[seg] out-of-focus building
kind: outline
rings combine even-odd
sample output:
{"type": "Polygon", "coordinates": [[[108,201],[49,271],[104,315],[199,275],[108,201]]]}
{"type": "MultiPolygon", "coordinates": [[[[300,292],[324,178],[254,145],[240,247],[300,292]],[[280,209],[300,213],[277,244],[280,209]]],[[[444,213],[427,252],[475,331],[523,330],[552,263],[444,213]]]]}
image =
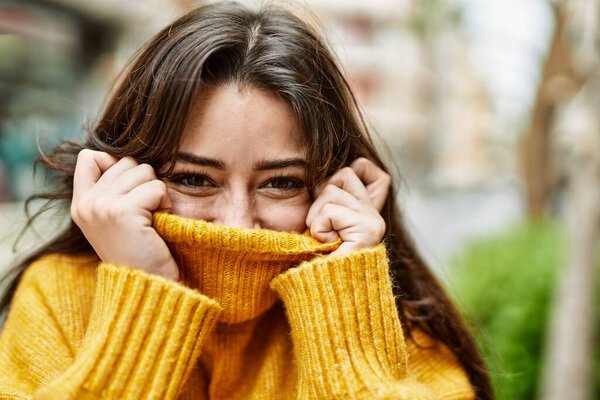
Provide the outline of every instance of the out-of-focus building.
{"type": "Polygon", "coordinates": [[[428,7],[425,2],[384,0],[369,2],[310,0],[309,5],[325,23],[328,35],[349,74],[350,80],[373,126],[389,144],[395,157],[400,160],[401,172],[412,180],[439,188],[467,188],[485,184],[497,173],[490,157],[490,110],[487,92],[470,58],[468,41],[460,26],[459,11],[442,2],[433,2],[436,7],[428,7]]]}
{"type": "MultiPolygon", "coordinates": [[[[487,182],[496,173],[488,155],[489,123],[487,94],[469,58],[468,43],[461,31],[457,10],[440,1],[431,7],[422,2],[381,0],[371,2],[310,0],[291,4],[301,11],[307,9],[319,18],[328,39],[336,50],[372,126],[389,143],[393,157],[399,159],[403,176],[439,187],[466,187],[487,182]]],[[[44,147],[66,138],[82,138],[84,120],[94,120],[105,99],[109,85],[130,56],[152,34],[185,10],[202,2],[153,0],[143,2],[62,0],[24,1],[0,6],[0,29],[4,34],[0,40],[0,92],[0,153],[7,180],[2,198],[21,199],[32,191],[31,161],[37,153],[36,140],[44,147]]]]}
{"type": "Polygon", "coordinates": [[[139,2],[104,0],[86,1],[64,0],[22,0],[18,2],[0,3],[0,170],[0,199],[9,200],[23,199],[33,191],[32,160],[39,154],[37,146],[44,148],[65,139],[80,139],[83,135],[83,124],[86,119],[93,119],[106,94],[107,88],[118,67],[135,49],[130,47],[135,40],[156,30],[175,16],[180,7],[177,3],[156,0],[139,2]]]}
{"type": "Polygon", "coordinates": [[[33,193],[46,189],[33,179],[33,160],[39,155],[38,146],[48,151],[52,145],[67,139],[82,140],[84,136],[84,123],[96,118],[112,81],[125,62],[150,35],[166,24],[180,12],[183,3],[153,0],[137,1],[89,0],[21,0],[13,2],[0,2],[0,276],[4,267],[41,244],[57,231],[62,221],[54,216],[43,216],[19,243],[16,255],[11,250],[25,221],[20,201],[33,193]]]}
{"type": "MultiPolygon", "coordinates": [[[[494,145],[490,127],[489,96],[470,58],[469,43],[461,25],[460,11],[451,1],[379,0],[370,1],[342,0],[290,0],[282,3],[317,19],[341,63],[374,131],[390,145],[384,156],[398,164],[402,181],[410,181],[410,186],[436,190],[482,188],[497,177],[505,165],[490,157],[490,147],[494,145]]],[[[0,201],[18,201],[41,189],[39,181],[34,188],[32,161],[38,154],[37,145],[47,150],[54,144],[66,139],[84,139],[84,123],[96,121],[111,84],[127,61],[150,36],[190,8],[210,1],[176,0],[117,1],[112,0],[21,0],[0,7],[0,63],[0,201]]],[[[432,231],[439,232],[439,219],[426,207],[420,212],[409,205],[421,228],[430,226],[432,231]]],[[[434,240],[450,248],[461,235],[449,231],[447,240],[434,240]]],[[[413,202],[419,207],[431,200],[418,197],[413,202]]],[[[259,0],[246,0],[247,4],[258,4],[259,0]]]]}

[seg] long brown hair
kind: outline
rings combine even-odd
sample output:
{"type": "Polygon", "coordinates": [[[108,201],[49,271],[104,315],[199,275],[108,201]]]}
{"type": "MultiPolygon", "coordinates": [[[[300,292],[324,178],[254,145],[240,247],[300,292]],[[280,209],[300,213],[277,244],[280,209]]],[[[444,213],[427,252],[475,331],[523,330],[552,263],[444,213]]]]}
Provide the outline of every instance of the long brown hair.
{"type": "MultiPolygon", "coordinates": [[[[36,217],[56,203],[68,210],[72,198],[73,176],[77,154],[83,148],[103,151],[118,157],[133,156],[138,162],[151,164],[157,170],[166,164],[172,166],[190,105],[197,92],[207,85],[233,83],[265,89],[277,94],[291,105],[306,135],[307,144],[307,186],[311,188],[358,157],[370,158],[386,171],[390,172],[375,148],[357,102],[334,56],[315,27],[286,9],[271,6],[253,10],[233,1],[197,7],[166,27],[141,48],[121,76],[96,126],[90,129],[84,143],[64,142],[36,160],[58,175],[58,188],[52,192],[35,194],[26,200],[26,208],[34,199],[46,199],[45,207],[29,218],[25,230],[36,217]]],[[[418,326],[434,338],[446,344],[461,361],[479,398],[488,399],[493,397],[489,380],[482,358],[470,334],[453,305],[422,259],[403,225],[402,216],[395,202],[396,189],[392,186],[382,213],[387,225],[386,240],[388,245],[391,271],[399,316],[404,326],[409,323],[418,326]]],[[[44,254],[56,252],[67,253],[94,252],[77,225],[70,221],[69,226],[47,245],[16,267],[16,277],[0,303],[0,311],[9,305],[21,275],[30,262],[44,254]]]]}

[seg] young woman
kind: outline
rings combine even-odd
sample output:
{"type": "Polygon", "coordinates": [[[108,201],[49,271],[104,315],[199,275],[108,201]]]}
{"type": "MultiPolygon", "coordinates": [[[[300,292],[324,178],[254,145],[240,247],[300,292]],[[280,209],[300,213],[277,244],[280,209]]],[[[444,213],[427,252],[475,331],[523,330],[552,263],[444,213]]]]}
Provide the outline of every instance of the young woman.
{"type": "Polygon", "coordinates": [[[41,158],[47,167],[61,174],[61,185],[56,192],[37,195],[70,210],[73,223],[46,247],[25,261],[3,304],[11,307],[0,338],[0,397],[20,399],[158,398],[441,399],[492,398],[489,381],[481,356],[458,314],[412,244],[394,202],[395,190],[388,171],[372,143],[351,90],[323,41],[312,27],[289,11],[274,7],[252,10],[234,2],[198,7],[162,30],[141,49],[125,72],[100,119],[83,144],[66,142],[41,158]]]}

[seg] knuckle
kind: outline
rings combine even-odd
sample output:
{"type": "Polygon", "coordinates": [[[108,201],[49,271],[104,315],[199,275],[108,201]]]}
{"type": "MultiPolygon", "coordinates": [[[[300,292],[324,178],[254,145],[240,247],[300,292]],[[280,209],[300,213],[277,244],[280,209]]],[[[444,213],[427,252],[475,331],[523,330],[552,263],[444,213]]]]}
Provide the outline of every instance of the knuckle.
{"type": "Polygon", "coordinates": [[[375,165],[375,162],[372,160],[366,157],[362,156],[363,157],[359,157],[358,160],[359,163],[365,165],[375,165]]]}
{"type": "Polygon", "coordinates": [[[145,163],[141,163],[137,168],[139,168],[145,176],[149,176],[153,177],[155,176],[155,172],[153,167],[149,164],[145,163]]]}
{"type": "Polygon", "coordinates": [[[123,215],[123,207],[121,203],[119,202],[115,202],[113,203],[112,203],[101,212],[108,218],[108,219],[113,220],[117,219],[123,215]]]}
{"type": "Polygon", "coordinates": [[[85,210],[84,213],[91,217],[98,217],[103,216],[103,215],[105,211],[105,207],[103,203],[97,200],[95,201],[86,202],[85,208],[82,203],[82,210],[85,210]]]}
{"type": "Polygon", "coordinates": [[[88,219],[90,212],[89,208],[86,208],[86,203],[82,201],[83,202],[77,203],[73,203],[71,207],[71,215],[74,221],[78,223],[83,223],[88,220],[88,219]]]}
{"type": "Polygon", "coordinates": [[[352,163],[351,165],[356,167],[357,166],[364,166],[364,165],[369,163],[370,161],[370,160],[363,156],[356,158],[352,163]]]}
{"type": "Polygon", "coordinates": [[[322,210],[323,214],[330,214],[334,211],[335,207],[334,204],[330,203],[327,203],[323,205],[322,210]]]}
{"type": "Polygon", "coordinates": [[[85,148],[81,150],[80,150],[77,156],[77,161],[78,163],[84,160],[87,160],[93,158],[94,154],[93,150],[92,150],[85,148]]]}
{"type": "Polygon", "coordinates": [[[148,184],[151,188],[159,190],[165,190],[167,189],[167,185],[162,181],[159,179],[152,179],[152,180],[148,182],[148,184]]]}
{"type": "Polygon", "coordinates": [[[151,182],[154,188],[156,188],[156,190],[162,193],[166,192],[167,191],[167,187],[164,181],[156,179],[152,181],[151,182]]]}
{"type": "Polygon", "coordinates": [[[335,184],[331,183],[328,183],[323,190],[323,193],[329,195],[331,195],[336,192],[338,188],[335,184]]]}
{"type": "Polygon", "coordinates": [[[316,219],[310,228],[310,231],[313,235],[317,233],[322,229],[324,224],[323,223],[321,220],[322,219],[316,219]]]}
{"type": "Polygon", "coordinates": [[[343,177],[347,178],[353,176],[351,175],[355,175],[355,171],[349,166],[345,166],[347,167],[343,167],[340,171],[340,175],[343,177]]]}
{"type": "Polygon", "coordinates": [[[140,164],[131,156],[126,156],[119,160],[120,163],[130,164],[128,165],[136,166],[140,164]]]}
{"type": "Polygon", "coordinates": [[[91,219],[104,218],[107,214],[109,208],[115,203],[109,203],[104,199],[99,199],[95,198],[90,200],[86,200],[81,202],[80,213],[87,216],[91,219]]]}

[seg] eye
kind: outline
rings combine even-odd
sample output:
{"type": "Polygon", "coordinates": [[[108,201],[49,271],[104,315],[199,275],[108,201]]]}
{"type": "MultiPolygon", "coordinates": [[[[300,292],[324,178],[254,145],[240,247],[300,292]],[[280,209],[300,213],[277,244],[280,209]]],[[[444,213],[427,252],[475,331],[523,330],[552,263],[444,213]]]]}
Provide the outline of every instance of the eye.
{"type": "Polygon", "coordinates": [[[213,182],[207,176],[202,174],[188,173],[183,173],[179,174],[176,174],[172,176],[168,177],[168,179],[170,182],[190,188],[194,188],[211,187],[215,186],[213,182]]]}
{"type": "Polygon", "coordinates": [[[270,180],[265,184],[265,188],[269,189],[286,190],[292,190],[304,188],[305,185],[303,180],[295,177],[287,177],[283,176],[281,177],[277,177],[270,180]]]}

